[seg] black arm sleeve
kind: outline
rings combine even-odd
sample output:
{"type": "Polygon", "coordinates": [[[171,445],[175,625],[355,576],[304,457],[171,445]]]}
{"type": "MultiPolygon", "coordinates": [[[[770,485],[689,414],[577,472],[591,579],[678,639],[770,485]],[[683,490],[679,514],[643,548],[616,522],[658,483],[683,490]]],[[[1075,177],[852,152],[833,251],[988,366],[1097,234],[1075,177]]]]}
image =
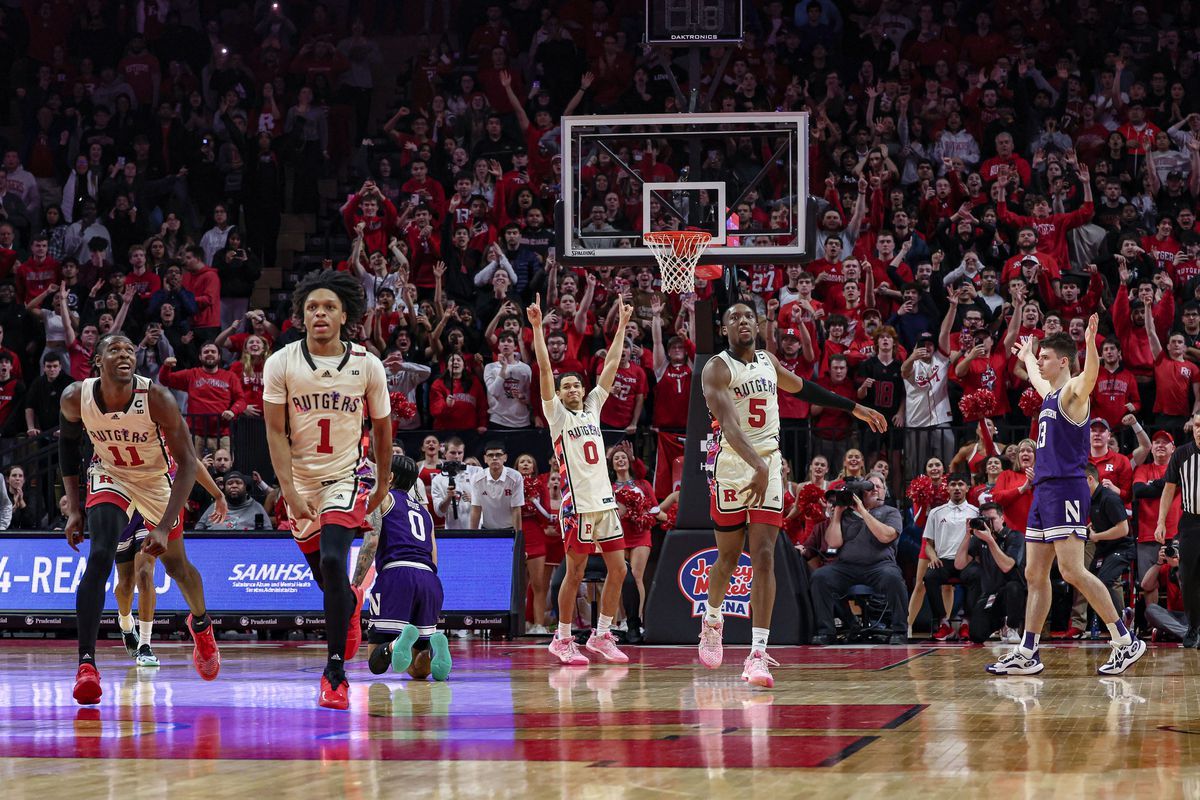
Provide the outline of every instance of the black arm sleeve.
{"type": "Polygon", "coordinates": [[[1133,487],[1133,497],[1136,499],[1149,499],[1161,497],[1165,480],[1161,478],[1149,482],[1139,483],[1135,483],[1133,487]]]}
{"type": "Polygon", "coordinates": [[[81,441],[84,428],[81,421],[72,421],[68,420],[60,414],[59,457],[61,474],[65,477],[69,476],[76,477],[80,474],[82,461],[81,441]]]}
{"type": "Polygon", "coordinates": [[[852,413],[858,403],[830,391],[820,386],[815,381],[804,380],[801,390],[794,395],[800,399],[813,404],[838,409],[852,413]]]}

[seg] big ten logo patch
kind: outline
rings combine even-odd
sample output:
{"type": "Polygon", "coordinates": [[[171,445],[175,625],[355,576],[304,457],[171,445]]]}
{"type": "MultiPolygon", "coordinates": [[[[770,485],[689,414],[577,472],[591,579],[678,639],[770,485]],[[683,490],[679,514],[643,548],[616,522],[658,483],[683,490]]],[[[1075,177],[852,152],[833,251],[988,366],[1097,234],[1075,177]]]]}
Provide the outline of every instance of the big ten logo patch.
{"type": "MultiPolygon", "coordinates": [[[[718,550],[714,547],[694,553],[681,564],[678,576],[678,585],[681,592],[692,604],[692,617],[700,617],[706,612],[709,587],[709,571],[718,558],[718,550]]],[[[752,562],[747,552],[742,552],[727,589],[721,611],[727,616],[750,618],[750,595],[753,576],[752,562]]]]}

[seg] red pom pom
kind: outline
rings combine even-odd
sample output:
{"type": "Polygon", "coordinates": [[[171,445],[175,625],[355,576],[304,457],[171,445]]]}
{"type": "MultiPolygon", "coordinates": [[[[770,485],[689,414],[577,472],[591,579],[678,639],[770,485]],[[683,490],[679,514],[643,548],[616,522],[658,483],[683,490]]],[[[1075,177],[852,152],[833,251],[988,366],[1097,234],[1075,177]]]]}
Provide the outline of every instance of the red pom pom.
{"type": "Polygon", "coordinates": [[[666,515],[667,519],[660,524],[663,529],[667,531],[674,530],[676,526],[679,506],[678,502],[676,502],[667,510],[663,513],[666,515]]]}
{"type": "Polygon", "coordinates": [[[815,484],[809,482],[799,490],[796,502],[800,516],[809,521],[815,523],[824,520],[826,516],[826,510],[825,491],[815,484]]]}
{"type": "Polygon", "coordinates": [[[540,497],[542,489],[542,484],[539,476],[534,475],[524,476],[524,492],[525,502],[523,506],[523,513],[529,515],[534,515],[538,513],[535,504],[535,500],[540,497]]]}
{"type": "Polygon", "coordinates": [[[994,392],[984,389],[980,389],[963,396],[959,404],[959,408],[965,420],[970,421],[978,421],[991,415],[995,408],[996,398],[994,392]]]}
{"type": "Polygon", "coordinates": [[[948,498],[948,492],[946,486],[945,477],[935,482],[926,475],[919,475],[910,482],[908,490],[908,497],[918,506],[926,510],[946,502],[948,498]]]}
{"type": "Polygon", "coordinates": [[[1027,416],[1031,418],[1036,417],[1039,412],[1042,403],[1044,399],[1033,387],[1029,387],[1021,395],[1019,401],[1019,406],[1022,412],[1027,416]]]}
{"type": "Polygon", "coordinates": [[[640,533],[647,531],[653,526],[654,520],[648,513],[649,507],[648,500],[642,492],[630,486],[621,486],[615,493],[615,500],[626,509],[626,513],[622,515],[622,519],[628,522],[640,533]]]}
{"type": "Polygon", "coordinates": [[[405,393],[398,392],[391,392],[390,399],[393,417],[399,420],[409,420],[414,418],[417,413],[417,408],[416,404],[410,401],[405,393]]]}

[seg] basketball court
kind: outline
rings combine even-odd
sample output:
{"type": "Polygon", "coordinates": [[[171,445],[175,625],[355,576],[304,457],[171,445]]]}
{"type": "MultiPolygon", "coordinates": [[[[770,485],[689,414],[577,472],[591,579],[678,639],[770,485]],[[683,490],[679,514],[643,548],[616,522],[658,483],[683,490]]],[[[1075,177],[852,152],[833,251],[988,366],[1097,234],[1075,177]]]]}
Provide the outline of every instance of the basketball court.
{"type": "Polygon", "coordinates": [[[370,676],[362,659],[350,663],[351,712],[319,710],[313,701],[321,646],[226,645],[220,681],[206,685],[196,676],[184,646],[160,643],[161,669],[117,668],[124,655],[119,645],[102,646],[99,656],[107,692],[99,708],[81,709],[73,701],[61,668],[73,655],[73,642],[35,643],[8,640],[0,644],[0,778],[5,798],[88,797],[528,797],[729,796],[751,792],[786,797],[1002,796],[1190,796],[1200,784],[1200,661],[1175,646],[1156,647],[1123,679],[1095,676],[1108,644],[1048,646],[1042,650],[1048,669],[1038,678],[990,678],[982,669],[997,647],[777,648],[776,690],[752,690],[738,678],[742,648],[728,648],[725,667],[711,672],[698,665],[693,647],[630,648],[630,665],[552,666],[542,644],[456,643],[456,671],[446,684],[370,676]]]}

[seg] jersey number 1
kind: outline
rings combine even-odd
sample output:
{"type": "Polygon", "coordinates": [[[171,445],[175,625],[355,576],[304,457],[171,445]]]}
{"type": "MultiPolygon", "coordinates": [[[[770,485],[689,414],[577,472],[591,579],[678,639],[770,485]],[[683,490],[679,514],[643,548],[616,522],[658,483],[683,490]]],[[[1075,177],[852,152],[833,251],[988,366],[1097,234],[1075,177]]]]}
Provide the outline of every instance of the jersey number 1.
{"type": "Polygon", "coordinates": [[[118,467],[136,467],[141,466],[145,463],[141,458],[136,447],[130,446],[126,447],[125,449],[129,456],[129,461],[127,464],[123,459],[119,447],[115,446],[108,446],[113,460],[113,464],[118,467]]]}
{"type": "Polygon", "coordinates": [[[331,422],[329,418],[318,419],[317,425],[320,430],[320,439],[317,448],[317,452],[323,454],[329,454],[333,453],[333,449],[330,436],[331,422]]]}

